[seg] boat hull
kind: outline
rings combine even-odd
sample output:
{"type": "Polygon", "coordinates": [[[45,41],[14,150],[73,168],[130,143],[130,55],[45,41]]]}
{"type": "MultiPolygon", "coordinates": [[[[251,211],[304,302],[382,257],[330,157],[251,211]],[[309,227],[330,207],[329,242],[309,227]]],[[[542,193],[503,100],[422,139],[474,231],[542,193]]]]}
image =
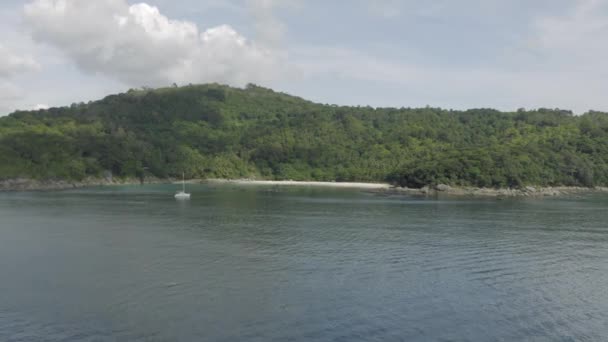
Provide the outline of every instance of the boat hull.
{"type": "Polygon", "coordinates": [[[182,192],[175,194],[175,196],[174,197],[179,200],[186,200],[190,199],[190,194],[186,193],[183,193],[182,192]]]}

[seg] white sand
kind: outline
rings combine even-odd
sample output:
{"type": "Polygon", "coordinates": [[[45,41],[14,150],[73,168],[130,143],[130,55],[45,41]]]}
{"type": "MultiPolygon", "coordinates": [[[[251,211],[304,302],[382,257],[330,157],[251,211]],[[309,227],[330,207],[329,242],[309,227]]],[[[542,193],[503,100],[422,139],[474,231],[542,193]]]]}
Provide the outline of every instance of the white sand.
{"type": "Polygon", "coordinates": [[[257,180],[242,179],[232,180],[213,179],[209,179],[208,182],[225,183],[243,185],[278,185],[301,186],[327,187],[340,188],[376,189],[387,189],[391,188],[391,185],[383,183],[370,183],[348,182],[329,182],[307,181],[293,181],[289,180],[283,181],[257,180]]]}

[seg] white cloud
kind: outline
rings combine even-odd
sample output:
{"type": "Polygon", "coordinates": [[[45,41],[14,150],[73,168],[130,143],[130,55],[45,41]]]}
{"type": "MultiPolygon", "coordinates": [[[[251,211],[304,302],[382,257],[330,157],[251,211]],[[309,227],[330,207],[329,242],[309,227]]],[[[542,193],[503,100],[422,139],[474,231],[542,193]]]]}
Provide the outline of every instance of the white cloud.
{"type": "Polygon", "coordinates": [[[218,82],[241,86],[249,82],[268,82],[284,72],[282,68],[284,53],[248,40],[228,25],[217,26],[201,32],[196,24],[190,22],[170,19],[160,13],[159,9],[144,3],[130,5],[124,0],[102,0],[90,1],[68,0],[36,0],[24,6],[25,20],[35,40],[49,44],[61,50],[82,69],[94,73],[100,73],[134,86],[159,86],[174,83],[218,82]]]}
{"type": "MultiPolygon", "coordinates": [[[[133,0],[29,0],[24,9],[25,27],[36,41],[46,43],[33,49],[28,45],[19,45],[20,35],[8,40],[7,30],[3,30],[4,45],[35,53],[46,65],[39,77],[47,82],[34,82],[11,71],[13,99],[16,85],[27,89],[27,101],[10,100],[30,109],[36,102],[58,105],[80,100],[86,86],[92,89],[85,97],[91,99],[119,90],[125,84],[131,86],[218,82],[240,85],[251,81],[271,86],[284,85],[283,90],[303,89],[298,84],[309,86],[310,92],[296,93],[329,102],[343,94],[343,103],[408,106],[429,105],[462,108],[486,106],[510,109],[521,107],[564,107],[580,112],[590,109],[608,110],[605,97],[608,51],[608,0],[564,0],[559,7],[549,0],[535,2],[490,0],[483,2],[468,0],[457,2],[445,0],[416,1],[412,0],[358,0],[343,6],[313,6],[307,1],[293,0],[183,1],[176,5],[172,0],[145,0],[195,21],[200,10],[224,6],[235,12],[226,18],[212,18],[218,22],[228,20],[244,30],[249,29],[248,20],[253,20],[252,32],[247,34],[253,41],[226,25],[206,29],[204,25],[169,18],[154,7],[144,3],[133,4],[133,0]],[[315,27],[308,27],[302,33],[300,23],[290,28],[310,47],[286,39],[287,27],[279,18],[279,11],[300,5],[309,5],[307,15],[319,17],[315,27]],[[65,88],[79,82],[84,85],[68,97],[64,92],[49,90],[48,84],[59,85],[65,88]],[[337,25],[350,28],[346,34],[331,28],[337,25]],[[74,72],[73,64],[95,76],[74,72]],[[345,49],[315,45],[335,43],[345,49]],[[328,10],[341,9],[334,15],[321,15],[328,10]],[[419,22],[424,22],[424,32],[417,33],[419,22]],[[367,32],[379,38],[370,42],[370,35],[358,36],[367,32]],[[378,21],[373,15],[396,19],[378,21]],[[294,79],[293,68],[300,72],[300,78],[294,79]],[[49,58],[60,61],[50,68],[49,58]],[[330,41],[337,31],[339,41],[330,41]],[[286,53],[283,46],[289,49],[289,67],[286,53]],[[370,15],[361,17],[361,10],[370,15]],[[31,91],[38,85],[38,93],[31,91]]],[[[18,31],[17,20],[8,23],[8,28],[18,31]]],[[[0,98],[0,106],[8,101],[0,98]]]]}

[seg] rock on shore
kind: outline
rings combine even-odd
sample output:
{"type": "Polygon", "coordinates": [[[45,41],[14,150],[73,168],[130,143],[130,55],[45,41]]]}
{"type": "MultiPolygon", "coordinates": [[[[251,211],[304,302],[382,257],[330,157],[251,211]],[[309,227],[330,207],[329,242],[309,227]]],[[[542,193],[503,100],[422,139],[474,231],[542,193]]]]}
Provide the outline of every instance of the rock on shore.
{"type": "MultiPolygon", "coordinates": [[[[356,183],[322,182],[269,181],[249,180],[228,180],[208,179],[206,180],[192,180],[188,182],[210,182],[246,185],[250,184],[267,185],[297,185],[320,186],[347,188],[357,188],[374,192],[397,193],[412,195],[429,196],[482,197],[506,198],[511,197],[530,197],[535,198],[582,194],[593,192],[608,192],[608,187],[597,187],[593,188],[579,187],[534,187],[530,186],[515,189],[509,188],[496,189],[492,188],[455,187],[444,184],[423,187],[419,189],[415,188],[398,187],[383,183],[356,183]]],[[[118,185],[140,184],[141,180],[134,178],[121,179],[115,178],[89,178],[79,181],[53,180],[38,180],[26,178],[0,180],[0,191],[40,191],[61,190],[84,187],[118,185]]],[[[160,179],[146,176],[145,183],[173,183],[173,179],[160,179]]]]}
{"type": "MultiPolygon", "coordinates": [[[[133,178],[123,179],[112,178],[114,179],[100,178],[87,178],[80,181],[54,180],[40,180],[25,178],[18,178],[16,179],[0,180],[0,191],[38,191],[61,190],[76,188],[95,186],[114,185],[141,184],[141,180],[133,178]]],[[[162,180],[154,179],[150,179],[146,178],[144,183],[158,183],[162,180]]]]}
{"type": "Polygon", "coordinates": [[[414,195],[433,196],[459,196],[482,197],[494,197],[498,198],[511,197],[549,197],[579,194],[593,192],[608,192],[608,188],[600,187],[591,188],[583,187],[535,187],[529,186],[522,188],[502,188],[498,189],[490,188],[460,187],[454,187],[443,184],[433,186],[426,186],[419,189],[412,188],[392,187],[389,191],[400,193],[405,193],[414,195]]]}

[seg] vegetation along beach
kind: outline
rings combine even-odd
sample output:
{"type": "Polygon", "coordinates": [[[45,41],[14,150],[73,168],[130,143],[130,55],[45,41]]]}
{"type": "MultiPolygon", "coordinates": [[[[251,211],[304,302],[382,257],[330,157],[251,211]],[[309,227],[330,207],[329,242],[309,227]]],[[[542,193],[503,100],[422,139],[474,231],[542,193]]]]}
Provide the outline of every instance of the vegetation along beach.
{"type": "Polygon", "coordinates": [[[381,183],[412,189],[461,193],[458,189],[488,189],[481,191],[464,191],[468,194],[494,193],[498,189],[504,195],[541,192],[545,194],[562,193],[564,187],[591,189],[608,185],[608,114],[593,111],[577,116],[566,110],[544,109],[503,112],[491,109],[451,110],[436,108],[382,108],[324,105],[254,85],[242,89],[213,84],[155,89],[135,89],[91,102],[34,111],[18,111],[0,119],[0,176],[2,189],[36,189],[166,180],[180,177],[183,170],[189,179],[238,179],[381,183]]]}

